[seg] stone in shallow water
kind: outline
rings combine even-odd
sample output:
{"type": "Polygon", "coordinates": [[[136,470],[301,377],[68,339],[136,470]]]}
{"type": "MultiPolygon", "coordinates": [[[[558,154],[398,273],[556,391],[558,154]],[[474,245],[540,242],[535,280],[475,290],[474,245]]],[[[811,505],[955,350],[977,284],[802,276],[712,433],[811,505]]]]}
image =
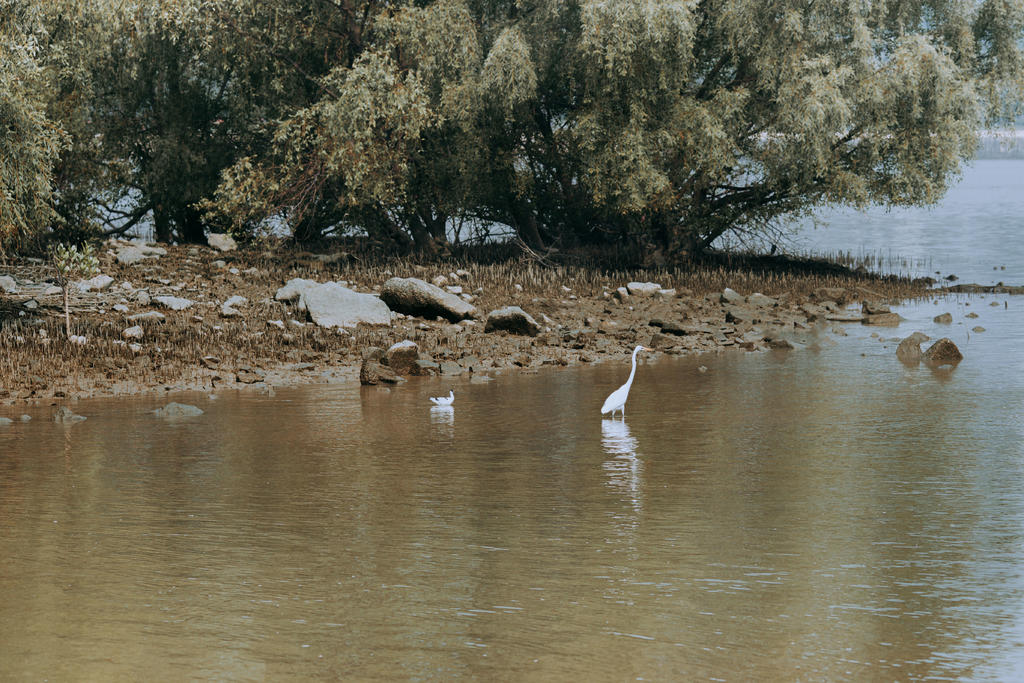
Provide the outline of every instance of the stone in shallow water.
{"type": "Polygon", "coordinates": [[[923,359],[928,366],[936,367],[944,365],[956,365],[963,359],[963,355],[955,344],[949,338],[942,338],[937,341],[923,353],[923,359]]]}
{"type": "Polygon", "coordinates": [[[191,405],[172,402],[161,408],[155,409],[152,413],[158,417],[170,418],[179,417],[186,417],[202,415],[205,412],[197,407],[191,405]]]}

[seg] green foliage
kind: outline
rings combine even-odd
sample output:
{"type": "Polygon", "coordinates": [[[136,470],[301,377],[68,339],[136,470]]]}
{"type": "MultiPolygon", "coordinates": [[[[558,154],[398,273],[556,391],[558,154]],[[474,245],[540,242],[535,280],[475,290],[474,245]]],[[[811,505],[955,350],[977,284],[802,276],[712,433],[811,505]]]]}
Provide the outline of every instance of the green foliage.
{"type": "Polygon", "coordinates": [[[65,330],[67,337],[71,338],[70,299],[70,289],[76,279],[94,277],[99,271],[99,261],[91,244],[85,243],[80,252],[76,245],[68,245],[64,243],[57,243],[51,247],[51,259],[55,272],[55,279],[62,292],[65,321],[65,330]]]}
{"type": "Polygon", "coordinates": [[[443,248],[457,223],[482,236],[506,226],[532,247],[610,242],[627,238],[678,258],[702,249],[727,232],[756,233],[822,204],[919,204],[937,201],[976,146],[978,129],[1018,116],[1024,84],[1024,4],[1008,0],[797,3],[793,0],[404,0],[313,0],[307,4],[270,0],[55,0],[51,3],[0,0],[0,93],[4,137],[0,139],[0,240],[47,226],[97,224],[116,231],[152,219],[159,239],[201,240],[210,224],[244,237],[284,225],[301,241],[329,234],[362,234],[400,250],[443,248]]]}
{"type": "Polygon", "coordinates": [[[40,12],[32,3],[15,0],[0,0],[0,251],[41,230],[56,218],[51,205],[53,167],[65,143],[61,129],[46,116],[46,80],[40,53],[47,36],[40,12]]]}
{"type": "Polygon", "coordinates": [[[81,278],[89,278],[99,273],[99,261],[91,244],[84,244],[80,252],[77,245],[68,245],[64,243],[57,243],[51,249],[51,259],[55,272],[56,283],[63,288],[67,287],[73,280],[81,278]]]}

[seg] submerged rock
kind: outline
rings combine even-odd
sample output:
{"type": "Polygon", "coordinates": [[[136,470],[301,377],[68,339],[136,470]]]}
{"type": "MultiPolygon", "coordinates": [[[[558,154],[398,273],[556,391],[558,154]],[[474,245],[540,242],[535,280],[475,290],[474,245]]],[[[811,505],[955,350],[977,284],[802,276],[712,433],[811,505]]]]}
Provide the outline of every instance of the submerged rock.
{"type": "Polygon", "coordinates": [[[54,421],[60,423],[72,423],[86,420],[88,418],[74,413],[72,410],[65,406],[61,406],[54,414],[54,421]]]}
{"type": "Polygon", "coordinates": [[[385,282],[381,291],[380,298],[394,311],[408,315],[424,316],[428,318],[443,317],[453,323],[476,315],[476,308],[458,296],[417,278],[403,278],[393,277],[385,282]]]}
{"type": "Polygon", "coordinates": [[[922,357],[926,364],[933,367],[938,367],[944,365],[956,365],[963,359],[963,355],[955,344],[949,338],[941,338],[925,351],[922,357]]]}
{"type": "Polygon", "coordinates": [[[952,314],[948,312],[936,316],[933,318],[933,322],[941,324],[951,324],[953,320],[952,314]]]}
{"type": "Polygon", "coordinates": [[[204,411],[195,406],[173,402],[161,408],[154,410],[153,414],[158,417],[169,418],[188,417],[202,415],[204,411]]]}
{"type": "Polygon", "coordinates": [[[920,344],[930,339],[925,333],[916,332],[901,340],[896,350],[897,359],[906,364],[916,364],[920,362],[922,355],[920,344]]]}
{"type": "Polygon", "coordinates": [[[881,313],[865,314],[861,322],[866,325],[887,326],[898,326],[902,318],[897,313],[891,312],[879,312],[881,313]]]}

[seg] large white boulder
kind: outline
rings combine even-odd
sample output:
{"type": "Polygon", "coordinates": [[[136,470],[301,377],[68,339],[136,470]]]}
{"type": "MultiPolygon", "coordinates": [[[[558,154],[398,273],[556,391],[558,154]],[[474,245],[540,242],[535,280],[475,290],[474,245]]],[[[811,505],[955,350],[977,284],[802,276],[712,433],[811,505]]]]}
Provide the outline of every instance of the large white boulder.
{"type": "Polygon", "coordinates": [[[351,328],[360,323],[372,325],[391,325],[391,311],[383,301],[374,295],[356,292],[335,282],[327,282],[305,290],[301,297],[301,301],[313,321],[322,328],[351,328]]]}

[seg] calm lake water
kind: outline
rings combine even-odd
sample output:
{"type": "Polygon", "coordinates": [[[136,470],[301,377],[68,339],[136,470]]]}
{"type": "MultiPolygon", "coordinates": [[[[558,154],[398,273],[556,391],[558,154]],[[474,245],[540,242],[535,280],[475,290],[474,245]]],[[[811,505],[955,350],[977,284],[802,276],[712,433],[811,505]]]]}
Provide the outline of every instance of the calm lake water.
{"type": "Polygon", "coordinates": [[[796,351],[679,358],[654,356],[639,366],[624,420],[601,420],[599,405],[628,375],[628,356],[596,366],[497,376],[489,383],[419,379],[390,391],[344,385],[278,390],[276,395],[177,396],[206,410],[202,416],[165,422],[148,413],[167,400],[82,401],[73,408],[90,419],[67,427],[48,420],[51,408],[30,409],[33,421],[0,427],[0,681],[124,680],[733,680],[1017,680],[1024,670],[1024,297],[951,297],[900,307],[900,328],[825,327],[799,337],[796,351]],[[901,365],[892,340],[916,330],[954,339],[966,358],[952,373],[901,365]],[[453,388],[454,409],[432,410],[427,398],[453,388]],[[948,310],[955,323],[938,326],[931,318],[948,310]]]}
{"type": "Polygon", "coordinates": [[[816,228],[811,221],[804,222],[790,247],[793,251],[817,253],[847,252],[854,256],[878,259],[878,269],[915,276],[930,276],[941,279],[953,273],[963,282],[994,284],[1024,285],[1024,160],[978,160],[965,168],[962,179],[952,187],[941,203],[931,208],[873,209],[863,212],[847,210],[821,212],[822,225],[816,228]]]}

